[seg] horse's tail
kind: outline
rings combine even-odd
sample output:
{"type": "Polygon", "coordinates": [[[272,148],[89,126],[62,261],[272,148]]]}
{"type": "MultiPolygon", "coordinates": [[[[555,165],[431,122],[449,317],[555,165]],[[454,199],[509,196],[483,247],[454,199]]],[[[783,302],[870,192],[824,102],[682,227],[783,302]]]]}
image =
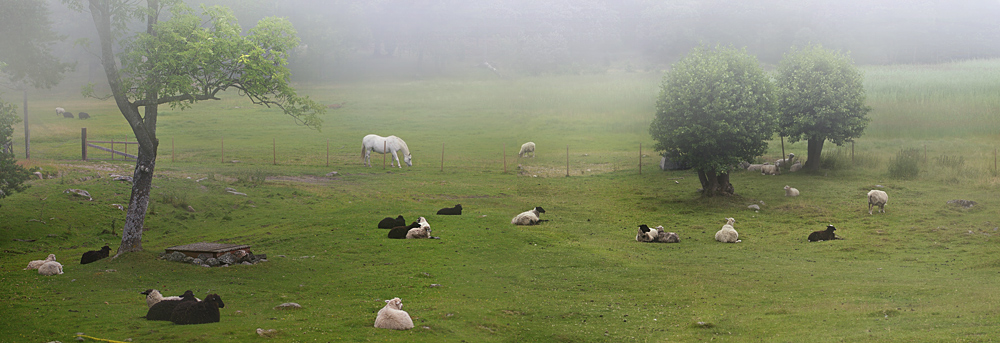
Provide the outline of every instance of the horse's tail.
{"type": "Polygon", "coordinates": [[[361,159],[364,160],[365,154],[367,150],[367,148],[363,143],[361,155],[361,159]]]}

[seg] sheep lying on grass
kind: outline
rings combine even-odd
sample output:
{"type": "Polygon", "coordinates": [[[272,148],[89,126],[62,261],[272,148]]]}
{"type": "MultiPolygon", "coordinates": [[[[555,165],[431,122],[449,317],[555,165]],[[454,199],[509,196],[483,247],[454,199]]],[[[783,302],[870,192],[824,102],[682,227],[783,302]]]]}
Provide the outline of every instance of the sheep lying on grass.
{"type": "Polygon", "coordinates": [[[833,225],[828,225],[826,230],[812,232],[808,237],[808,242],[826,241],[838,239],[834,233],[836,229],[833,225]]]}
{"type": "Polygon", "coordinates": [[[874,206],[878,206],[881,213],[885,213],[884,207],[888,200],[888,196],[886,192],[879,190],[872,190],[868,192],[867,196],[869,208],[869,214],[871,215],[874,206]]]}
{"type": "Polygon", "coordinates": [[[799,195],[799,191],[795,188],[789,187],[791,186],[786,185],[785,187],[784,185],[785,195],[786,196],[790,196],[792,197],[797,196],[799,195]]]}
{"type": "Polygon", "coordinates": [[[453,207],[449,208],[443,208],[439,210],[436,214],[439,215],[461,215],[462,213],[462,207],[459,203],[453,207]]]}
{"type": "Polygon", "coordinates": [[[420,228],[421,226],[419,222],[414,222],[409,225],[405,226],[400,226],[392,228],[388,234],[387,238],[396,239],[405,239],[408,233],[411,229],[420,228]]]}
{"type": "Polygon", "coordinates": [[[88,264],[108,257],[111,250],[109,246],[106,245],[99,250],[93,251],[88,251],[84,253],[81,257],[80,264],[88,264]]]}
{"type": "Polygon", "coordinates": [[[794,153],[788,153],[788,158],[784,159],[779,159],[775,161],[775,165],[779,167],[779,168],[784,165],[789,164],[791,164],[795,157],[794,153]]]}
{"type": "Polygon", "coordinates": [[[189,302],[198,302],[194,296],[192,291],[188,290],[181,296],[181,300],[164,300],[156,303],[148,309],[146,317],[147,320],[156,320],[167,321],[171,320],[171,316],[176,307],[182,303],[189,302]]]}
{"type": "Polygon", "coordinates": [[[55,261],[57,257],[53,254],[49,254],[47,258],[44,260],[35,260],[31,261],[26,265],[28,266],[22,270],[35,270],[37,269],[47,262],[55,261]]]}
{"type": "Polygon", "coordinates": [[[791,165],[789,171],[792,172],[796,172],[801,170],[803,166],[801,162],[797,161],[795,163],[791,165]]]}
{"type": "Polygon", "coordinates": [[[662,226],[658,226],[655,228],[650,228],[644,224],[640,224],[636,237],[636,241],[641,242],[651,242],[674,243],[679,242],[679,238],[676,233],[670,232],[665,232],[662,226]]]}
{"type": "Polygon", "coordinates": [[[733,225],[736,219],[732,218],[726,218],[727,222],[715,235],[715,239],[720,242],[729,243],[736,243],[741,241],[738,238],[738,232],[734,229],[733,225]]]}
{"type": "Polygon", "coordinates": [[[48,276],[63,274],[63,266],[58,262],[54,261],[44,262],[38,269],[39,274],[43,275],[48,276]]]}
{"type": "Polygon", "coordinates": [[[519,157],[523,157],[527,155],[529,153],[531,153],[531,157],[534,157],[535,145],[535,143],[531,142],[527,142],[522,145],[520,150],[518,154],[519,157]]]}
{"type": "Polygon", "coordinates": [[[515,225],[535,225],[540,221],[539,216],[541,213],[545,213],[545,210],[541,207],[535,207],[534,209],[520,213],[512,219],[511,223],[515,225]]]}
{"type": "Polygon", "coordinates": [[[401,226],[405,226],[406,222],[403,216],[400,215],[396,218],[386,217],[380,221],[377,227],[381,229],[391,229],[395,227],[401,226]]]}
{"type": "MultiPolygon", "coordinates": [[[[163,297],[161,293],[157,290],[153,289],[148,289],[145,291],[139,293],[146,295],[147,307],[151,307],[157,303],[161,301],[168,300],[183,300],[182,296],[175,296],[163,297]]],[[[201,301],[199,298],[195,298],[196,301],[201,301]]]]}
{"type": "Polygon", "coordinates": [[[204,301],[188,301],[179,303],[174,309],[171,314],[170,319],[173,323],[182,325],[189,324],[198,324],[220,322],[220,315],[219,308],[224,308],[224,304],[220,296],[216,294],[209,294],[204,301]]]}
{"type": "Polygon", "coordinates": [[[761,167],[761,174],[764,175],[778,175],[780,174],[780,170],[778,166],[776,165],[764,165],[762,166],[761,167]]]}
{"type": "Polygon", "coordinates": [[[375,328],[380,328],[400,330],[407,330],[414,327],[412,320],[406,311],[401,310],[401,299],[397,297],[389,300],[385,300],[386,304],[378,313],[374,325],[375,328]]]}

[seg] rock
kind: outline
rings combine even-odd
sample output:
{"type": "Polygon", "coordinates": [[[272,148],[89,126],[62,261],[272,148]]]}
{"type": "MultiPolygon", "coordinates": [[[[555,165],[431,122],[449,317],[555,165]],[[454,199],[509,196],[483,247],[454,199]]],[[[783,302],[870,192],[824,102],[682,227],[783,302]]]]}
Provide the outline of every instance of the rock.
{"type": "Polygon", "coordinates": [[[74,189],[68,189],[64,191],[64,193],[68,193],[83,197],[85,197],[92,201],[93,200],[90,194],[86,190],[74,189]]]}
{"type": "Polygon", "coordinates": [[[215,258],[210,258],[206,260],[204,262],[210,266],[218,266],[221,264],[219,260],[215,258]]]}
{"type": "Polygon", "coordinates": [[[332,171],[332,172],[326,174],[327,177],[330,177],[339,175],[340,174],[336,171],[332,171]]]}
{"type": "Polygon", "coordinates": [[[759,212],[760,208],[759,206],[755,204],[752,204],[748,206],[748,208],[759,212]]]}
{"type": "Polygon", "coordinates": [[[233,264],[237,263],[238,259],[238,258],[231,253],[226,253],[218,258],[218,261],[224,264],[233,264]]]}
{"type": "Polygon", "coordinates": [[[259,336],[264,337],[272,337],[277,334],[277,330],[271,329],[264,330],[260,328],[257,328],[256,331],[259,336]]]}
{"type": "Polygon", "coordinates": [[[124,209],[123,205],[119,204],[112,204],[109,206],[116,208],[120,210],[124,210],[124,209]]]}
{"type": "Polygon", "coordinates": [[[211,254],[203,253],[202,253],[198,255],[198,258],[202,260],[206,260],[213,257],[211,254]]]}
{"type": "Polygon", "coordinates": [[[165,256],[165,258],[169,261],[176,262],[180,262],[184,260],[188,256],[183,253],[175,251],[165,256]]]}
{"type": "Polygon", "coordinates": [[[204,263],[204,260],[200,258],[196,258],[191,261],[192,264],[200,265],[204,263]]]}
{"type": "Polygon", "coordinates": [[[242,262],[241,263],[241,264],[246,265],[252,265],[254,264],[248,261],[244,261],[242,262]]]}
{"type": "Polygon", "coordinates": [[[287,310],[298,309],[302,308],[302,306],[298,304],[293,302],[288,302],[290,303],[283,303],[274,307],[274,309],[279,310],[287,310]]]}
{"type": "Polygon", "coordinates": [[[182,261],[185,263],[191,263],[194,259],[194,258],[189,256],[185,256],[185,257],[182,261]]]}
{"type": "Polygon", "coordinates": [[[195,210],[192,206],[189,205],[187,208],[188,213],[189,212],[193,212],[191,213],[195,212],[195,210]]]}
{"type": "Polygon", "coordinates": [[[946,203],[962,207],[968,209],[972,208],[973,206],[977,204],[975,201],[958,199],[953,199],[955,200],[950,200],[946,203]]]}
{"type": "Polygon", "coordinates": [[[42,173],[41,173],[37,171],[36,172],[32,173],[40,179],[43,179],[43,177],[42,173]]]}

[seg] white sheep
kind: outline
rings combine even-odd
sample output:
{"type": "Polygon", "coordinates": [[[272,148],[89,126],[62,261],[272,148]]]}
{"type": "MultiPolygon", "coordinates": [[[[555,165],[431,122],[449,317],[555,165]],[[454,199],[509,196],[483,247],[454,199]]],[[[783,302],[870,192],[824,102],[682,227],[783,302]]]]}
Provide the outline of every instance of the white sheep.
{"type": "Polygon", "coordinates": [[[61,116],[66,112],[64,108],[60,107],[56,107],[55,110],[57,114],[57,116],[61,116]]]}
{"type": "Polygon", "coordinates": [[[389,300],[385,300],[386,304],[378,313],[373,327],[380,328],[402,330],[407,330],[414,327],[412,320],[406,311],[401,310],[401,299],[397,297],[389,300]]]}
{"type": "Polygon", "coordinates": [[[649,228],[646,224],[641,224],[637,233],[636,238],[635,238],[637,242],[652,242],[657,238],[658,234],[658,229],[653,228],[649,228]]]}
{"type": "Polygon", "coordinates": [[[39,274],[43,275],[48,276],[63,274],[63,266],[58,262],[54,261],[50,261],[45,263],[40,267],[38,269],[39,274]]]}
{"type": "Polygon", "coordinates": [[[26,268],[22,269],[25,270],[33,270],[37,269],[47,262],[55,261],[57,257],[53,254],[49,254],[47,258],[44,260],[34,260],[29,262],[26,268]]]}
{"type": "Polygon", "coordinates": [[[746,168],[746,170],[751,171],[761,171],[763,167],[764,166],[769,164],[749,164],[746,168]]]}
{"type": "Polygon", "coordinates": [[[796,172],[801,170],[803,166],[801,162],[800,161],[796,161],[795,163],[791,165],[789,171],[792,172],[796,172]]]}
{"type": "Polygon", "coordinates": [[[741,241],[738,238],[738,232],[734,229],[733,225],[736,219],[732,218],[726,218],[727,222],[715,235],[715,239],[720,242],[729,243],[737,243],[741,241]]]}
{"type": "Polygon", "coordinates": [[[524,157],[527,153],[531,152],[531,157],[534,157],[535,145],[535,143],[531,142],[527,142],[522,145],[520,150],[518,154],[519,157],[524,157]]]}
{"type": "Polygon", "coordinates": [[[419,227],[410,229],[408,230],[405,239],[415,239],[430,238],[430,233],[431,229],[429,224],[424,217],[420,217],[418,221],[419,227]]]}
{"type": "Polygon", "coordinates": [[[657,226],[655,229],[658,231],[657,236],[655,241],[665,243],[679,243],[679,237],[676,233],[670,232],[666,232],[662,226],[657,226]]]}
{"type": "MultiPolygon", "coordinates": [[[[146,298],[147,306],[151,307],[157,303],[164,300],[180,300],[184,299],[180,296],[174,296],[164,297],[158,290],[152,289],[148,289],[140,294],[145,294],[146,298]]],[[[195,298],[196,301],[201,301],[201,299],[195,298]]]]}
{"type": "Polygon", "coordinates": [[[785,187],[784,185],[785,195],[786,196],[790,196],[792,197],[797,196],[799,195],[799,191],[795,188],[789,187],[791,186],[786,185],[785,187]]]}
{"type": "Polygon", "coordinates": [[[794,153],[788,153],[788,158],[784,159],[780,159],[776,160],[775,165],[779,167],[780,167],[786,164],[792,163],[792,162],[794,158],[794,153]]]}
{"type": "Polygon", "coordinates": [[[761,174],[764,175],[779,175],[780,171],[779,166],[775,165],[765,165],[761,166],[761,174]]]}
{"type": "Polygon", "coordinates": [[[881,213],[885,213],[884,207],[888,200],[888,196],[886,192],[879,190],[872,190],[868,192],[867,196],[869,208],[869,214],[871,215],[874,206],[878,206],[881,213]]]}
{"type": "Polygon", "coordinates": [[[540,213],[545,213],[544,209],[540,207],[535,207],[534,209],[520,213],[512,219],[511,223],[517,225],[532,225],[536,224],[540,221],[539,217],[540,213]]]}

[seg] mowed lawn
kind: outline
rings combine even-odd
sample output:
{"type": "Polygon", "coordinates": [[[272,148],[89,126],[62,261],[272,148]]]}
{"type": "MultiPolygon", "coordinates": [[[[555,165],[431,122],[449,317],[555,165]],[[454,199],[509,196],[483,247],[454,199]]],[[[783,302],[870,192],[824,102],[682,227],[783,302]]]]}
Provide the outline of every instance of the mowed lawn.
{"type": "MultiPolygon", "coordinates": [[[[66,89],[30,94],[32,158],[23,162],[54,178],[30,181],[30,190],[0,200],[0,312],[0,341],[25,342],[72,341],[76,333],[119,341],[263,341],[255,329],[277,329],[275,341],[517,342],[744,341],[748,342],[901,341],[991,341],[998,337],[996,281],[1000,276],[998,199],[994,152],[1000,141],[995,87],[997,61],[942,65],[866,68],[872,122],[870,133],[851,146],[826,145],[824,170],[771,176],[734,171],[735,197],[701,198],[693,171],[659,171],[648,130],[662,75],[627,73],[506,79],[466,78],[299,85],[300,91],[323,103],[344,105],[327,113],[322,131],[301,127],[275,109],[257,108],[233,94],[183,110],[161,109],[159,156],[143,242],[146,251],[86,265],[76,263],[83,252],[119,243],[124,213],[110,204],[127,204],[131,185],[108,178],[108,174],[130,174],[131,164],[91,151],[91,161],[80,161],[80,129],[86,126],[91,140],[128,140],[130,130],[110,102],[89,101],[66,89]],[[216,292],[225,302],[220,323],[188,326],[146,321],[142,291],[149,287],[173,296],[190,289],[200,298],[216,292]],[[248,244],[269,260],[253,266],[206,268],[157,259],[165,247],[201,241],[248,244]],[[375,168],[361,165],[360,139],[370,133],[404,138],[413,152],[414,167],[382,169],[382,155],[374,154],[375,168]],[[424,215],[440,240],[391,240],[375,225],[382,217],[401,215],[411,222],[424,215]],[[392,297],[401,297],[417,328],[397,332],[372,328],[376,312],[392,297]],[[887,171],[900,150],[913,148],[925,155],[918,178],[890,179],[887,171]],[[681,236],[679,244],[647,244],[634,241],[638,224],[660,225],[681,236]],[[21,268],[53,252],[64,265],[65,274],[47,278],[21,268]],[[885,214],[869,215],[864,194],[878,187],[890,195],[885,214]],[[511,226],[512,216],[536,206],[546,208],[541,226],[511,226]],[[735,218],[742,243],[720,244],[712,238],[728,217],[735,218]],[[807,244],[806,236],[833,223],[841,240],[807,244]],[[57,118],[48,107],[91,113],[90,121],[57,118]],[[517,148],[526,141],[538,143],[537,157],[517,159],[517,148]],[[436,216],[436,210],[462,203],[462,216],[436,216]],[[89,190],[92,202],[62,192],[71,188],[89,190]],[[946,203],[953,198],[977,201],[970,210],[946,203]],[[303,309],[287,311],[273,309],[282,302],[299,302],[303,309]],[[784,198],[784,185],[799,188],[801,197],[784,198]],[[962,111],[950,111],[955,95],[963,97],[962,111]],[[941,82],[957,76],[965,83],[941,82]],[[227,187],[248,195],[226,193],[227,187]]],[[[806,142],[786,143],[785,150],[805,159],[806,142]]],[[[762,162],[782,155],[777,136],[762,162]]],[[[15,150],[23,157],[23,132],[15,136],[15,150]]]]}

